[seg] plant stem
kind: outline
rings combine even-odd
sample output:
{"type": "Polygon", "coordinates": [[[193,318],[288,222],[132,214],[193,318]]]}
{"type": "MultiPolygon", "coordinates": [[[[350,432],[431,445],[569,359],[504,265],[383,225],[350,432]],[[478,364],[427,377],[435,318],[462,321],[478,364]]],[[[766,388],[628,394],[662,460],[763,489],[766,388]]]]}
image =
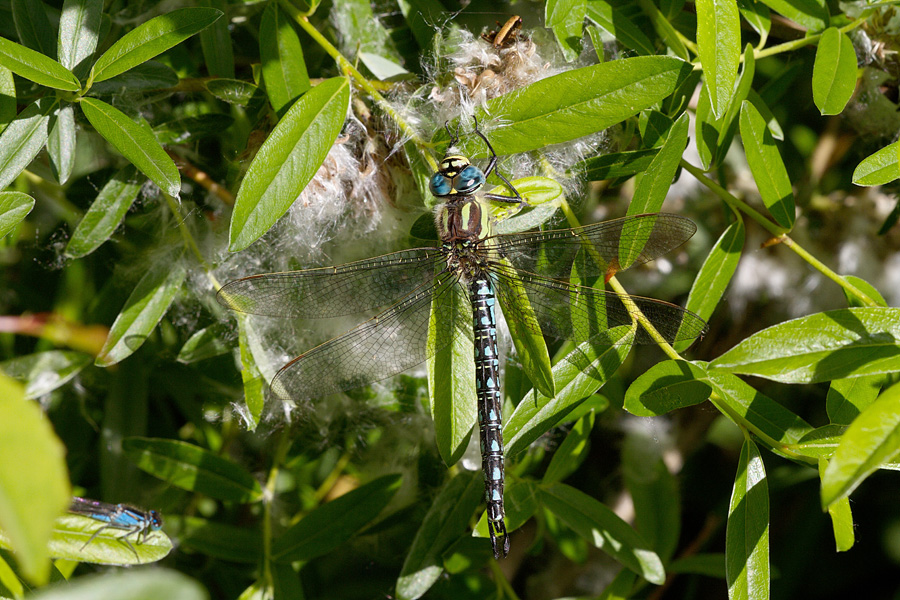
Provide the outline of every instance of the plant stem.
{"type": "Polygon", "coordinates": [[[746,214],[773,235],[773,239],[791,249],[818,271],[836,283],[868,306],[875,307],[880,306],[873,299],[813,256],[800,245],[788,236],[785,229],[773,223],[759,212],[730,193],[717,183],[706,176],[701,169],[682,159],[680,164],[704,185],[714,192],[734,210],[739,210],[746,214]]]}

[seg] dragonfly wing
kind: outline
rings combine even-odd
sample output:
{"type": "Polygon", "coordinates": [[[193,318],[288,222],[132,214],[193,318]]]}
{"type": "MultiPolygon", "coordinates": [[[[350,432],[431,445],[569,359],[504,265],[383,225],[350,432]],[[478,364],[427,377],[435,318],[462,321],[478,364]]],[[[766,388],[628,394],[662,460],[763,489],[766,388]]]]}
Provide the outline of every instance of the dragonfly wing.
{"type": "Polygon", "coordinates": [[[656,213],[626,217],[572,229],[493,235],[488,242],[520,270],[556,279],[569,277],[572,264],[581,252],[584,266],[582,276],[589,277],[602,275],[608,277],[629,267],[647,262],[663,255],[687,241],[696,232],[696,225],[689,219],[674,214],[656,213]]]}
{"type": "MultiPolygon", "coordinates": [[[[511,269],[494,268],[492,272],[498,280],[497,289],[507,320],[518,319],[525,306],[530,305],[545,336],[560,339],[571,339],[577,342],[587,341],[611,328],[634,323],[633,314],[642,313],[667,342],[695,339],[705,332],[706,324],[699,316],[679,306],[655,299],[631,296],[624,300],[615,293],[594,288],[575,285],[529,273],[515,272],[511,269]],[[513,285],[512,278],[517,278],[522,285],[513,285]],[[523,292],[527,298],[519,297],[523,292]]],[[[657,342],[639,325],[633,343],[648,344],[657,342]]]]}
{"type": "Polygon", "coordinates": [[[453,339],[461,315],[441,314],[432,320],[432,298],[450,292],[459,279],[446,271],[438,275],[434,284],[416,291],[380,314],[355,328],[312,349],[291,361],[276,374],[271,386],[274,393],[282,399],[301,399],[318,397],[351,389],[386,378],[420,364],[453,339]],[[429,336],[429,326],[436,328],[429,336]]]}
{"type": "Polygon", "coordinates": [[[437,271],[436,266],[445,260],[438,248],[417,248],[393,253],[338,266],[297,271],[254,275],[230,282],[221,288],[217,295],[218,302],[228,308],[246,313],[269,316],[297,318],[324,318],[354,314],[390,305],[404,296],[431,283],[437,271]]]}

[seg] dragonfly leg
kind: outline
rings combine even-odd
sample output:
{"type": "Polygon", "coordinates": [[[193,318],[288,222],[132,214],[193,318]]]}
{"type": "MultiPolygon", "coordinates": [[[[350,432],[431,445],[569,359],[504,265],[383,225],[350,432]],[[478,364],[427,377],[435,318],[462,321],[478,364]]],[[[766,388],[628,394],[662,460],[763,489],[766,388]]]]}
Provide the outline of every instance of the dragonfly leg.
{"type": "Polygon", "coordinates": [[[112,526],[107,524],[98,528],[85,543],[81,547],[82,550],[88,546],[102,531],[111,527],[112,526]]]}

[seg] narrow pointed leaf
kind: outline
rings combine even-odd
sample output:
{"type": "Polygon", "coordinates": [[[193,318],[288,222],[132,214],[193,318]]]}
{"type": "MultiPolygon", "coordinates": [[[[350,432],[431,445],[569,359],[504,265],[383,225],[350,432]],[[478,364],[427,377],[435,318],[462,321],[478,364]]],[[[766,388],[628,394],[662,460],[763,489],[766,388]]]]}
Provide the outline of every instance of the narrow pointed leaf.
{"type": "Polygon", "coordinates": [[[285,15],[276,2],[271,2],[264,11],[260,27],[260,56],[267,97],[276,113],[281,114],[300,96],[308,91],[311,87],[298,34],[294,29],[289,18],[285,15]]]}
{"type": "Polygon", "coordinates": [[[54,60],[36,51],[1,37],[0,38],[0,64],[14,73],[32,82],[55,89],[67,91],[77,91],[82,87],[73,73],[54,60]]]}
{"type": "Polygon", "coordinates": [[[0,456],[8,458],[0,461],[0,527],[5,537],[5,548],[15,550],[17,563],[30,581],[40,584],[47,583],[50,571],[47,543],[50,537],[54,519],[64,511],[71,499],[65,460],[65,449],[38,404],[26,400],[23,387],[11,379],[0,375],[0,456]]]}
{"type": "Polygon", "coordinates": [[[837,448],[831,458],[822,478],[821,500],[823,508],[827,508],[837,501],[847,496],[861,483],[884,463],[900,452],[900,384],[895,384],[880,394],[877,400],[861,413],[850,425],[843,435],[837,448]]]}
{"type": "Polygon", "coordinates": [[[106,342],[95,362],[99,366],[107,367],[122,361],[138,349],[155,328],[180,290],[186,274],[184,267],[178,263],[177,257],[172,263],[160,265],[152,269],[140,280],[113,324],[106,342]]]}
{"type": "Polygon", "coordinates": [[[91,80],[96,83],[111,78],[153,58],[171,48],[202,30],[222,16],[222,12],[213,8],[191,7],[176,10],[154,18],[140,25],[120,38],[98,58],[91,71],[91,80]]]}
{"type": "MultiPolygon", "coordinates": [[[[721,235],[711,250],[692,285],[685,308],[696,314],[701,318],[708,321],[722,298],[735,272],[742,253],[745,240],[745,229],[742,220],[735,220],[721,235]]],[[[682,352],[692,344],[693,340],[684,340],[674,343],[675,350],[682,352]]]]}
{"type": "Polygon", "coordinates": [[[259,337],[256,329],[248,327],[246,314],[238,316],[239,348],[240,354],[241,376],[244,393],[244,401],[248,411],[247,428],[252,431],[256,429],[260,421],[265,403],[265,395],[267,383],[256,361],[254,351],[259,345],[259,337]]]}
{"type": "Polygon", "coordinates": [[[900,150],[900,142],[894,142],[862,160],[854,170],[852,178],[853,183],[860,186],[871,186],[882,185],[900,179],[900,163],[898,163],[898,150],[900,150]]]}
{"type": "Polygon", "coordinates": [[[247,503],[261,500],[262,490],[257,480],[241,466],[227,459],[195,445],[175,440],[132,437],[122,441],[122,449],[129,460],[146,472],[179,488],[199,493],[221,500],[247,503]]]}
{"type": "Polygon", "coordinates": [[[56,57],[56,41],[53,35],[54,28],[52,27],[48,18],[45,6],[42,0],[12,0],[11,4],[13,20],[21,43],[29,48],[37,51],[49,57],[56,57]]]}
{"type": "Polygon", "coordinates": [[[729,600],[764,600],[769,598],[770,583],[769,546],[769,496],[765,467],[755,443],[748,439],[742,447],[737,474],[730,504],[726,534],[726,576],[728,587],[729,600]]]}
{"type": "Polygon", "coordinates": [[[0,363],[0,372],[21,381],[26,385],[25,392],[27,398],[32,399],[41,397],[61,387],[73,379],[87,366],[91,363],[91,357],[85,353],[73,351],[50,350],[19,356],[0,363]]]}
{"type": "MultiPolygon", "coordinates": [[[[231,78],[235,77],[234,53],[232,46],[232,40],[227,19],[216,19],[212,24],[200,32],[200,39],[207,70],[212,77],[220,77],[231,78]]],[[[228,0],[201,0],[201,6],[215,8],[224,14],[228,8],[228,0]]]]}
{"type": "Polygon", "coordinates": [[[636,379],[627,390],[624,400],[624,409],[637,416],[658,416],[680,408],[697,404],[708,399],[711,391],[710,386],[703,381],[706,376],[705,371],[693,364],[682,360],[668,360],[656,364],[636,379]]]}
{"type": "Polygon", "coordinates": [[[574,173],[581,173],[588,181],[596,181],[621,177],[628,177],[647,170],[659,150],[658,148],[647,149],[601,155],[587,159],[577,164],[570,171],[574,173]]]}
{"type": "Polygon", "coordinates": [[[29,105],[5,128],[0,136],[0,189],[4,189],[12,183],[33,160],[44,146],[49,134],[49,115],[55,103],[53,98],[45,97],[29,105]]]}
{"type": "Polygon", "coordinates": [[[15,118],[17,105],[15,84],[12,72],[0,64],[0,134],[4,130],[7,125],[15,118]]]}
{"type": "Polygon", "coordinates": [[[81,107],[89,121],[100,134],[165,193],[176,198],[179,194],[181,184],[179,172],[172,159],[156,141],[151,129],[144,124],[136,123],[119,110],[106,103],[94,98],[82,98],[81,107]]]}
{"type": "MultiPolygon", "coordinates": [[[[850,506],[849,497],[844,497],[828,506],[828,512],[832,521],[832,525],[836,546],[836,551],[840,552],[850,550],[855,542],[855,535],[851,508],[850,506]]],[[[821,459],[819,461],[819,477],[823,477],[828,465],[828,461],[821,459]]]]}
{"type": "Polygon", "coordinates": [[[22,192],[0,192],[0,238],[4,237],[14,229],[19,223],[23,221],[33,208],[35,203],[34,198],[22,192]]]}
{"type": "Polygon", "coordinates": [[[765,120],[752,103],[744,101],[741,108],[740,119],[740,131],[748,163],[763,201],[771,214],[779,225],[788,229],[792,228],[795,218],[795,207],[791,184],[786,168],[765,120]]]}
{"type": "Polygon", "coordinates": [[[128,165],[115,174],[104,186],[76,228],[66,247],[65,255],[72,258],[79,258],[91,253],[106,241],[115,231],[136,198],[145,180],[143,176],[139,176],[133,165],[128,165]]]}
{"type": "Polygon", "coordinates": [[[64,102],[56,111],[50,122],[50,130],[47,142],[47,149],[50,159],[51,167],[59,183],[63,184],[68,180],[75,162],[76,150],[76,136],[74,112],[74,105],[64,102]]]}
{"type": "Polygon", "coordinates": [[[578,468],[586,456],[589,448],[589,439],[594,423],[594,412],[592,411],[579,419],[566,436],[563,442],[554,453],[542,480],[543,484],[561,482],[578,468]]]}
{"type": "Polygon", "coordinates": [[[452,466],[461,458],[467,447],[476,419],[475,386],[474,339],[471,317],[471,305],[468,297],[460,286],[454,284],[447,293],[436,295],[432,300],[429,331],[429,346],[439,343],[435,336],[448,334],[452,341],[441,348],[427,362],[429,392],[437,446],[442,459],[447,466],[452,466]],[[456,333],[448,331],[451,326],[456,333]]]}
{"type": "Polygon", "coordinates": [[[856,86],[857,74],[857,56],[850,38],[832,26],[822,34],[817,49],[812,78],[813,100],[823,115],[836,115],[842,111],[850,99],[856,86]]]}
{"type": "Polygon", "coordinates": [[[634,194],[627,210],[627,215],[634,215],[659,212],[673,181],[688,140],[689,120],[687,114],[683,114],[672,126],[664,143],[646,171],[638,175],[634,194]]]}
{"type": "Polygon", "coordinates": [[[876,399],[885,380],[884,376],[878,375],[857,377],[843,379],[837,379],[832,382],[826,398],[826,409],[831,423],[848,425],[876,399]]]}
{"type": "Polygon", "coordinates": [[[350,492],[319,506],[278,537],[272,547],[272,559],[279,562],[305,561],[328,553],[350,539],[369,523],[375,519],[388,504],[399,489],[402,482],[401,475],[392,474],[380,477],[350,492]]]}
{"type": "Polygon", "coordinates": [[[653,55],[657,52],[653,43],[643,30],[631,20],[623,6],[613,6],[604,0],[591,0],[587,5],[586,16],[619,42],[641,55],[653,55]]]}
{"type": "Polygon", "coordinates": [[[740,16],[736,0],[697,0],[695,4],[697,15],[697,44],[701,63],[708,86],[714,114],[718,117],[723,117],[730,103],[737,76],[740,57],[740,16]]]}
{"type": "Polygon", "coordinates": [[[808,29],[813,33],[825,30],[828,26],[830,20],[826,3],[822,0],[760,0],[766,5],[773,10],[808,29]]]}
{"type": "Polygon", "coordinates": [[[514,456],[528,447],[538,438],[561,421],[601,387],[615,372],[627,356],[634,333],[634,328],[622,326],[607,331],[579,345],[552,369],[556,393],[555,397],[548,397],[533,389],[526,394],[504,425],[503,435],[506,445],[505,456],[514,456]]]}
{"type": "MultiPolygon", "coordinates": [[[[571,140],[603,130],[632,116],[670,95],[690,72],[690,64],[676,58],[661,56],[646,56],[613,61],[573,70],[549,77],[489,101],[475,113],[480,122],[490,121],[502,124],[490,131],[490,140],[498,154],[516,154],[571,140]]],[[[461,144],[461,149],[473,158],[487,156],[484,146],[470,139],[461,144]]],[[[447,139],[445,132],[437,134],[435,139],[447,139]]]]}
{"type": "Polygon", "coordinates": [[[574,488],[561,483],[540,487],[540,497],[546,507],[563,522],[583,538],[608,554],[624,566],[650,582],[659,585],[665,581],[665,571],[659,557],[636,531],[607,507],[595,499],[574,488]]]}
{"type": "Polygon", "coordinates": [[[229,250],[236,251],[244,249],[264,234],[290,207],[318,170],[342,128],[349,105],[349,81],[339,77],[322,82],[294,103],[263,144],[249,168],[240,188],[231,221],[229,250]]]}
{"type": "Polygon", "coordinates": [[[577,57],[581,49],[581,42],[586,6],[585,0],[548,0],[545,6],[545,26],[551,29],[566,60],[571,62],[577,57]]]}
{"type": "Polygon", "coordinates": [[[78,76],[86,75],[89,69],[89,61],[97,47],[101,25],[101,16],[103,5],[103,0],[65,0],[60,16],[58,47],[59,62],[78,76]]]}
{"type": "Polygon", "coordinates": [[[813,383],[848,377],[889,373],[900,370],[900,308],[850,308],[818,313],[779,324],[756,333],[726,352],[710,363],[710,370],[752,375],[787,383],[813,383]]]}
{"type": "Polygon", "coordinates": [[[469,522],[479,502],[483,497],[484,485],[480,471],[456,475],[446,483],[432,503],[419,529],[406,557],[396,584],[396,595],[399,600],[414,600],[421,597],[430,589],[443,573],[442,555],[453,543],[465,534],[469,522]]]}

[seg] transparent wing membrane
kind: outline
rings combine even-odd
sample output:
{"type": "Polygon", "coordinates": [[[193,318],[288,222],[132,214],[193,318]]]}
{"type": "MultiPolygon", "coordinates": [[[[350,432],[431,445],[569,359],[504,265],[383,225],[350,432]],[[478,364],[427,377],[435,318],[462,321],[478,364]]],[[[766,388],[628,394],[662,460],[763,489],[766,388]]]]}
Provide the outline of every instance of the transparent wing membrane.
{"type": "Polygon", "coordinates": [[[456,334],[456,325],[462,318],[470,319],[470,315],[460,315],[445,311],[435,320],[437,331],[429,338],[429,324],[433,299],[449,292],[457,282],[457,277],[446,272],[436,277],[436,283],[412,294],[380,314],[339,337],[334,338],[308,351],[290,362],[277,373],[272,383],[272,392],[284,399],[313,398],[351,389],[389,377],[420,364],[453,339],[456,334]]]}
{"type": "Polygon", "coordinates": [[[439,248],[420,248],[398,252],[333,267],[249,276],[226,284],[217,294],[217,300],[225,307],[245,313],[268,316],[298,318],[324,318],[354,314],[388,306],[403,296],[430,284],[436,271],[435,266],[446,261],[439,248]]]}

